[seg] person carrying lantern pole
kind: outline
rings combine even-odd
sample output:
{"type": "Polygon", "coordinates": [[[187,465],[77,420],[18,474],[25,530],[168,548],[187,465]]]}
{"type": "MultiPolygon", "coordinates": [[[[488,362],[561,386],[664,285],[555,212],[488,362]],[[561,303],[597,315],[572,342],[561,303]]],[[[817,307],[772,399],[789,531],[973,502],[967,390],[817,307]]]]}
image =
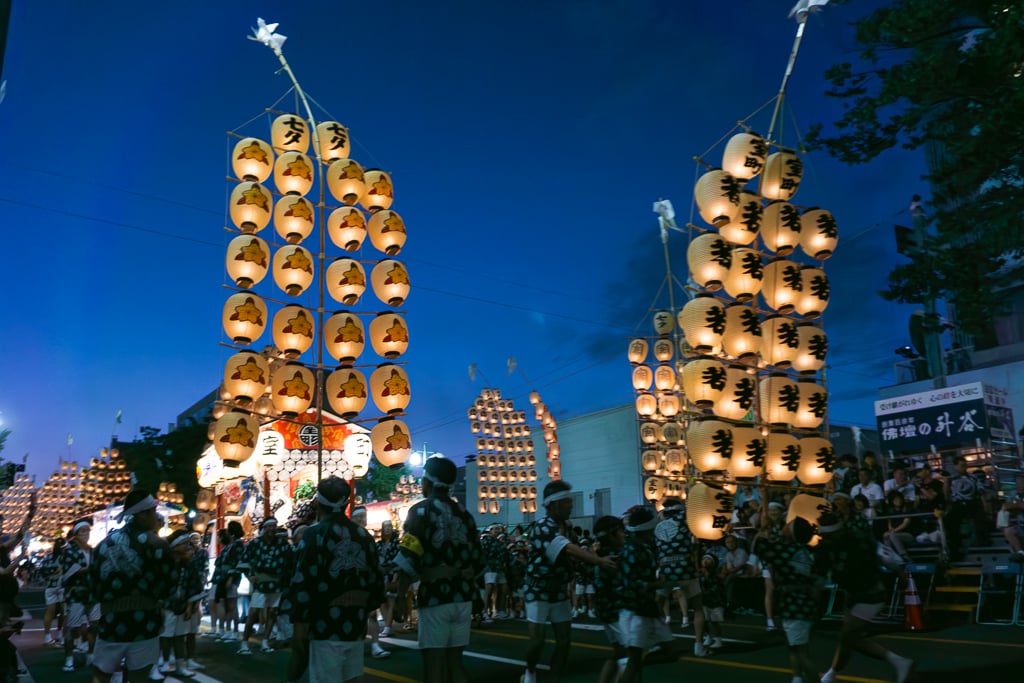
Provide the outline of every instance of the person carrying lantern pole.
{"type": "Polygon", "coordinates": [[[60,563],[62,574],[62,583],[66,604],[66,612],[63,637],[64,641],[65,662],[63,668],[63,672],[72,672],[75,668],[74,658],[76,634],[80,634],[83,640],[87,640],[87,665],[91,664],[91,658],[95,643],[97,623],[100,617],[99,607],[91,602],[89,582],[89,569],[93,555],[93,549],[89,544],[89,538],[92,526],[90,519],[80,519],[73,524],[69,534],[69,542],[61,554],[60,563]]]}
{"type": "Polygon", "coordinates": [[[662,589],[670,599],[675,598],[683,611],[683,623],[687,620],[687,610],[692,607],[694,611],[693,623],[695,636],[694,647],[694,656],[703,657],[709,653],[703,642],[705,623],[697,557],[698,545],[686,522],[684,502],[679,498],[671,495],[663,500],[662,520],[658,523],[654,533],[657,551],[659,574],[663,581],[662,589]]]}

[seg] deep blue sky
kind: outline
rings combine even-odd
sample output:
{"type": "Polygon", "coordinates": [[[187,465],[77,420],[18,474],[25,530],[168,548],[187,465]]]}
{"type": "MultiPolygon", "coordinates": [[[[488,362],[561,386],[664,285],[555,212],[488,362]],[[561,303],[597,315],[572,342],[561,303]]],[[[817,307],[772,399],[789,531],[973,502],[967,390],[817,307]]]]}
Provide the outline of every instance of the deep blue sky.
{"type": "MultiPolygon", "coordinates": [[[[407,416],[416,446],[460,457],[473,450],[464,411],[485,383],[467,376],[470,363],[524,407],[530,384],[518,373],[506,379],[506,359],[511,355],[560,420],[632,400],[626,345],[632,331],[650,332],[648,310],[664,272],[653,200],[671,198],[682,220],[689,216],[696,156],[776,93],[795,30],[788,0],[740,0],[730,3],[563,0],[351,3],[322,2],[96,3],[14,1],[4,70],[8,93],[0,108],[0,217],[4,238],[0,419],[12,432],[4,456],[30,455],[30,471],[46,476],[61,455],[85,460],[109,442],[117,409],[125,413],[117,435],[130,440],[142,424],[163,427],[218,383],[227,351],[220,346],[226,213],[228,132],[276,102],[291,86],[270,49],[245,39],[258,16],[280,23],[285,53],[307,91],[354,135],[353,159],[391,171],[410,237],[403,255],[411,272],[409,365],[414,397],[407,416]]],[[[795,201],[832,209],[840,225],[840,248],[826,265],[834,296],[824,319],[831,345],[832,421],[873,426],[875,387],[892,383],[893,348],[906,343],[906,308],[889,305],[875,295],[896,261],[891,224],[906,221],[909,197],[925,190],[920,156],[892,152],[867,167],[848,168],[819,153],[805,157],[807,176],[795,201]]],[[[824,97],[824,68],[854,55],[851,23],[859,9],[844,4],[812,17],[791,85],[782,141],[790,144],[815,121],[835,119],[839,104],[824,97]]],[[[671,240],[679,276],[685,273],[685,236],[671,240]]],[[[749,121],[764,132],[771,108],[749,121]]]]}

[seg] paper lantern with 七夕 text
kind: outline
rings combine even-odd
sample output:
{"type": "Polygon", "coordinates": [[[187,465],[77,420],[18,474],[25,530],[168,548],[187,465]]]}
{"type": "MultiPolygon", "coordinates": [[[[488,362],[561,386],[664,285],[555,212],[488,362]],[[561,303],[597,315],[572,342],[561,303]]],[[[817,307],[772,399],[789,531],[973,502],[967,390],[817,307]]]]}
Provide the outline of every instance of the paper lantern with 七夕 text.
{"type": "Polygon", "coordinates": [[[737,480],[754,478],[761,475],[767,452],[767,441],[758,428],[745,426],[732,426],[733,442],[733,451],[729,467],[730,476],[737,480]]]}
{"type": "Polygon", "coordinates": [[[715,291],[722,288],[724,280],[728,277],[730,267],[732,263],[732,251],[727,241],[719,235],[712,233],[705,233],[694,238],[690,243],[687,250],[687,261],[691,277],[698,285],[711,291],[715,291]]]}
{"type": "Polygon", "coordinates": [[[798,190],[803,174],[803,163],[796,154],[785,150],[769,154],[760,181],[760,194],[770,200],[790,200],[798,190]]]}
{"type": "Polygon", "coordinates": [[[312,344],[315,336],[315,319],[309,310],[297,305],[288,305],[278,311],[275,315],[273,321],[273,336],[275,345],[287,356],[291,358],[296,358],[306,351],[312,344]]]}
{"type": "Polygon", "coordinates": [[[378,460],[384,465],[392,468],[403,465],[407,460],[412,451],[412,442],[409,430],[403,421],[391,418],[384,418],[375,425],[371,431],[371,437],[374,453],[378,460]]]}
{"type": "Polygon", "coordinates": [[[330,373],[325,382],[325,392],[332,409],[342,417],[347,418],[356,416],[365,407],[368,397],[368,387],[365,376],[359,371],[352,368],[340,368],[330,373]]]}
{"type": "Polygon", "coordinates": [[[832,444],[828,439],[817,437],[807,437],[800,440],[801,452],[800,463],[797,472],[797,476],[801,483],[807,485],[824,485],[832,480],[835,462],[834,451],[832,444]]]}
{"type": "Polygon", "coordinates": [[[390,360],[400,357],[408,349],[409,339],[408,327],[403,317],[394,313],[387,312],[378,314],[370,323],[370,339],[375,352],[379,355],[390,360]]]}
{"type": "Polygon", "coordinates": [[[305,152],[309,149],[310,135],[309,125],[306,120],[294,114],[282,114],[274,119],[271,125],[271,144],[277,151],[289,150],[305,152]]]}
{"type": "Polygon", "coordinates": [[[725,291],[739,302],[743,303],[751,300],[762,290],[764,283],[764,269],[760,254],[754,250],[743,247],[733,248],[732,260],[727,276],[724,282],[725,291]]]}
{"type": "Polygon", "coordinates": [[[684,365],[682,375],[682,385],[687,400],[701,409],[711,408],[721,397],[725,389],[726,381],[726,368],[721,362],[711,359],[698,359],[690,361],[684,365]]]}
{"type": "Polygon", "coordinates": [[[764,268],[764,276],[761,294],[767,306],[781,314],[787,314],[793,311],[797,300],[801,294],[803,285],[799,265],[791,261],[783,259],[777,259],[768,263],[764,268]]]}
{"type": "Polygon", "coordinates": [[[275,158],[272,148],[267,142],[253,137],[247,137],[236,143],[232,153],[232,168],[237,178],[246,181],[261,183],[268,179],[273,171],[273,166],[275,158]]]}
{"type": "Polygon", "coordinates": [[[833,254],[838,241],[838,228],[834,217],[829,211],[815,207],[807,210],[801,215],[801,247],[808,256],[817,260],[825,260],[833,254]]]}
{"type": "Polygon", "coordinates": [[[686,431],[686,444],[690,459],[696,469],[702,472],[723,470],[728,468],[729,459],[732,455],[733,441],[730,425],[722,421],[710,418],[698,418],[690,423],[686,431]]]}
{"type": "Polygon", "coordinates": [[[733,420],[745,419],[752,408],[757,389],[757,385],[755,375],[748,373],[745,367],[729,366],[726,371],[726,387],[721,398],[716,402],[713,409],[716,416],[733,420]]]}
{"type": "Polygon", "coordinates": [[[735,217],[728,223],[719,227],[719,234],[731,243],[737,245],[748,245],[752,243],[759,233],[763,219],[763,206],[759,197],[754,193],[743,190],[740,194],[740,207],[735,217]]]}
{"type": "Polygon", "coordinates": [[[721,301],[709,294],[700,294],[686,303],[678,315],[679,326],[691,348],[700,353],[712,354],[720,350],[726,325],[725,308],[721,301]]]}
{"type": "Polygon", "coordinates": [[[379,366],[371,373],[370,384],[372,397],[378,409],[387,414],[401,414],[411,401],[411,389],[408,375],[402,366],[386,363],[379,366]]]}
{"type": "Polygon", "coordinates": [[[799,343],[798,326],[795,321],[781,315],[773,315],[767,317],[762,323],[761,357],[763,362],[778,369],[786,369],[790,367],[799,350],[799,343]]]}
{"type": "Polygon", "coordinates": [[[222,387],[236,399],[253,400],[261,396],[266,390],[270,382],[270,367],[268,362],[262,355],[252,351],[242,351],[229,357],[225,363],[224,378],[222,387]]]}
{"type": "Polygon", "coordinates": [[[729,356],[742,362],[755,361],[761,345],[761,333],[760,320],[755,309],[750,306],[739,303],[733,303],[725,308],[726,325],[724,334],[722,338],[722,350],[729,356]]]}
{"type": "Polygon", "coordinates": [[[815,429],[821,424],[825,417],[827,410],[827,393],[824,387],[809,379],[802,379],[797,382],[800,402],[799,408],[793,422],[794,427],[805,429],[815,429]]]}
{"type": "Polygon", "coordinates": [[[637,391],[646,392],[650,390],[653,380],[653,373],[650,367],[643,365],[639,365],[633,368],[632,377],[633,388],[637,391]]]}
{"type": "Polygon", "coordinates": [[[312,371],[299,363],[286,363],[276,369],[273,373],[271,385],[271,396],[275,409],[287,417],[294,417],[308,409],[314,397],[315,385],[315,379],[312,371]]]}
{"type": "Polygon", "coordinates": [[[315,216],[315,209],[312,203],[303,197],[289,195],[277,200],[274,209],[274,223],[277,233],[290,244],[297,244],[310,235],[314,226],[315,216]]]}
{"type": "Polygon", "coordinates": [[[361,263],[351,258],[338,258],[333,261],[325,273],[325,280],[328,292],[334,300],[349,306],[356,304],[366,289],[366,273],[361,263]]]}
{"type": "MultiPolygon", "coordinates": [[[[627,358],[631,364],[639,364],[645,362],[649,348],[647,340],[640,338],[635,338],[630,340],[627,353],[627,358]]],[[[531,404],[533,402],[531,393],[531,404]]]]}
{"type": "Polygon", "coordinates": [[[410,290],[410,283],[409,274],[405,266],[401,262],[390,259],[386,259],[379,262],[373,269],[370,276],[373,290],[378,299],[388,305],[395,307],[403,304],[410,290]]]}
{"type": "Polygon", "coordinates": [[[808,319],[817,319],[828,306],[830,295],[830,284],[824,271],[818,267],[805,266],[800,270],[802,292],[795,302],[795,308],[798,313],[808,319]]]}
{"type": "Polygon", "coordinates": [[[324,341],[329,354],[338,361],[344,364],[354,362],[361,354],[365,346],[365,333],[363,323],[357,315],[344,311],[339,311],[326,320],[324,324],[324,341]]]}
{"type": "Polygon", "coordinates": [[[774,252],[779,256],[789,256],[800,243],[801,237],[801,218],[798,210],[792,204],[782,201],[772,201],[765,207],[760,232],[762,242],[767,250],[774,252]]]}
{"type": "Polygon", "coordinates": [[[350,206],[355,205],[366,192],[365,175],[363,168],[355,161],[351,159],[339,159],[331,163],[326,173],[328,188],[333,197],[344,204],[350,206]]]}
{"type": "Polygon", "coordinates": [[[274,254],[272,267],[274,279],[279,288],[291,296],[298,296],[308,288],[313,279],[314,263],[312,254],[302,246],[294,245],[287,245],[278,249],[274,254]]]}
{"type": "Polygon", "coordinates": [[[731,221],[739,211],[740,185],[735,178],[721,169],[714,169],[705,173],[697,180],[694,191],[695,200],[701,217],[708,223],[717,227],[724,225],[731,221]]]}
{"type": "Polygon", "coordinates": [[[687,509],[686,520],[688,527],[693,535],[702,540],[714,541],[719,540],[725,535],[726,529],[731,519],[733,507],[733,499],[732,495],[721,489],[714,488],[698,481],[689,489],[686,500],[687,509]]]}
{"type": "Polygon", "coordinates": [[[248,292],[240,292],[229,297],[225,303],[222,318],[224,330],[231,339],[237,344],[246,345],[251,343],[260,337],[266,327],[268,311],[266,305],[260,297],[248,292]]]}
{"type": "Polygon", "coordinates": [[[799,440],[788,432],[781,430],[773,430],[767,435],[766,471],[769,478],[776,482],[789,482],[795,477],[798,470],[801,456],[801,448],[799,440]]]}
{"type": "Polygon", "coordinates": [[[374,247],[390,256],[395,256],[400,252],[407,238],[405,223],[397,212],[388,210],[381,210],[372,215],[368,224],[368,233],[374,247]]]}
{"type": "Polygon", "coordinates": [[[312,187],[314,166],[311,158],[302,152],[294,151],[287,151],[277,157],[274,167],[274,181],[277,188],[282,194],[303,196],[307,194],[312,187]]]}
{"type": "Polygon", "coordinates": [[[360,201],[365,208],[372,212],[389,209],[394,200],[394,190],[390,174],[379,169],[366,169],[364,176],[366,191],[360,201]]]}
{"type": "Polygon", "coordinates": [[[797,384],[782,373],[773,373],[760,379],[758,396],[759,402],[759,415],[761,420],[770,424],[782,424],[789,425],[793,423],[799,409],[799,392],[797,384]]]}
{"type": "Polygon", "coordinates": [[[755,133],[743,132],[732,136],[726,144],[723,154],[722,169],[737,179],[744,182],[756,177],[763,169],[768,155],[768,147],[765,139],[755,133]]]}
{"type": "Polygon", "coordinates": [[[239,235],[231,240],[228,245],[226,257],[226,268],[229,275],[238,287],[247,289],[262,281],[268,271],[270,263],[270,249],[268,243],[254,235],[239,235]]]}
{"type": "Polygon", "coordinates": [[[243,233],[255,233],[264,229],[269,223],[272,216],[273,200],[271,192],[257,182],[242,182],[234,188],[229,198],[229,214],[233,223],[243,233]]]}
{"type": "Polygon", "coordinates": [[[827,338],[823,330],[811,323],[800,323],[798,327],[798,335],[799,349],[792,363],[792,368],[803,374],[813,374],[823,368],[827,357],[828,345],[827,338]]]}
{"type": "Polygon", "coordinates": [[[328,215],[327,226],[328,234],[334,245],[349,252],[357,251],[363,243],[367,235],[367,223],[364,214],[357,208],[346,206],[334,210],[328,215]]]}
{"type": "Polygon", "coordinates": [[[236,467],[250,458],[255,448],[259,430],[259,424],[255,418],[248,414],[235,411],[227,413],[217,420],[215,424],[213,443],[217,454],[227,467],[236,467]]]}
{"type": "Polygon", "coordinates": [[[320,158],[324,163],[330,163],[338,159],[345,159],[350,155],[351,142],[348,129],[336,121],[326,121],[316,125],[317,138],[319,146],[320,158]]]}

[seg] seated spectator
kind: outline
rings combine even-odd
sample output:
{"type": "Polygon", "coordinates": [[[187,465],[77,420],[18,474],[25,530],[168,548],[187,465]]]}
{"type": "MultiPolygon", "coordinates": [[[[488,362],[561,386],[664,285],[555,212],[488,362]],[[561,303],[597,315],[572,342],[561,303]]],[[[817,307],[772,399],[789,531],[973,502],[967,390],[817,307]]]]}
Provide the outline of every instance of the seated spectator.
{"type": "Polygon", "coordinates": [[[887,498],[894,491],[898,491],[902,494],[905,501],[911,505],[915,503],[916,499],[916,491],[914,485],[909,479],[906,468],[901,464],[892,470],[892,478],[887,480],[883,487],[883,493],[887,498]]]}
{"type": "Polygon", "coordinates": [[[876,510],[870,506],[870,503],[864,494],[858,494],[853,500],[853,508],[855,513],[872,522],[876,516],[876,510]]]}
{"type": "Polygon", "coordinates": [[[886,516],[889,518],[885,520],[887,528],[883,535],[883,541],[897,552],[905,562],[910,562],[910,557],[905,548],[915,540],[919,527],[915,523],[915,519],[910,517],[903,517],[899,515],[911,512],[900,490],[893,490],[889,495],[887,501],[886,516]]]}
{"type": "Polygon", "coordinates": [[[881,466],[877,461],[875,454],[871,451],[866,451],[863,456],[862,463],[862,467],[868,470],[870,474],[870,480],[881,486],[885,480],[883,471],[881,466]]]}
{"type": "Polygon", "coordinates": [[[730,533],[724,540],[726,552],[723,560],[720,564],[720,571],[725,587],[726,603],[727,609],[734,610],[738,606],[735,598],[736,586],[735,581],[742,576],[745,571],[749,554],[743,547],[739,545],[737,537],[730,533]]]}
{"type": "Polygon", "coordinates": [[[858,482],[857,470],[858,470],[856,458],[850,454],[843,454],[838,461],[838,466],[834,472],[834,482],[835,490],[847,493],[850,493],[852,489],[858,482]]]}
{"type": "MultiPolygon", "coordinates": [[[[858,514],[853,505],[853,498],[849,495],[841,492],[834,494],[832,503],[835,514],[843,521],[845,526],[849,529],[858,531],[866,534],[870,534],[872,530],[872,521],[862,514],[858,514]]],[[[858,497],[867,499],[862,495],[858,494],[858,497]]]]}
{"type": "Polygon", "coordinates": [[[872,479],[872,470],[866,467],[863,467],[858,470],[859,483],[853,487],[850,493],[851,497],[855,497],[858,495],[864,495],[868,500],[871,507],[875,507],[884,500],[884,495],[882,487],[872,479]]]}
{"type": "Polygon", "coordinates": [[[926,465],[920,468],[915,474],[913,480],[916,491],[916,508],[921,512],[933,512],[944,507],[945,503],[944,484],[941,477],[933,473],[930,467],[926,465]]]}

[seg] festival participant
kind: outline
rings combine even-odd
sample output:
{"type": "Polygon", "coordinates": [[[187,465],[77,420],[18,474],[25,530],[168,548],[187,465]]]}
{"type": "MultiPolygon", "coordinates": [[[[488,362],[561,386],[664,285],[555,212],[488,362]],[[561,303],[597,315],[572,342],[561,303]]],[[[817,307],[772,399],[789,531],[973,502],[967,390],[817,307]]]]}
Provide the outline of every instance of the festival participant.
{"type": "Polygon", "coordinates": [[[291,540],[294,551],[292,555],[293,560],[287,583],[281,601],[280,612],[288,616],[292,629],[292,636],[289,651],[287,678],[288,683],[295,683],[300,680],[307,670],[309,661],[308,637],[297,638],[293,609],[294,601],[294,578],[297,572],[298,548],[306,532],[310,527],[310,523],[316,523],[315,511],[312,519],[300,521],[293,526],[291,531],[292,535],[291,540]]]}
{"type": "Polygon", "coordinates": [[[292,550],[288,543],[277,534],[277,520],[272,516],[264,519],[260,526],[260,535],[245,546],[242,565],[248,567],[247,572],[253,592],[242,638],[242,642],[237,654],[250,656],[249,640],[253,634],[254,623],[259,620],[261,641],[261,652],[267,653],[275,651],[269,644],[271,631],[276,620],[276,614],[283,587],[281,581],[292,563],[291,554],[292,550]]]}
{"type": "Polygon", "coordinates": [[[452,461],[442,456],[427,458],[422,481],[424,498],[409,510],[404,524],[399,553],[395,561],[400,571],[394,619],[402,622],[407,603],[405,597],[414,578],[419,580],[418,598],[419,612],[418,642],[422,654],[425,683],[464,683],[469,680],[462,661],[462,651],[469,644],[472,602],[477,580],[484,571],[484,560],[473,518],[462,505],[451,498],[451,488],[456,480],[458,470],[452,461]]]}
{"type": "Polygon", "coordinates": [[[661,588],[669,597],[677,600],[681,610],[683,627],[688,626],[688,610],[691,606],[694,611],[693,623],[695,636],[694,655],[702,657],[709,653],[703,643],[705,622],[697,559],[697,542],[687,526],[683,501],[679,497],[671,496],[663,500],[662,519],[653,533],[656,543],[658,564],[661,576],[665,581],[661,588]]]}
{"type": "Polygon", "coordinates": [[[551,623],[555,638],[555,646],[551,662],[553,680],[558,681],[563,677],[570,649],[572,609],[569,599],[568,587],[573,575],[572,559],[614,570],[617,564],[611,557],[602,557],[581,548],[568,539],[571,533],[568,524],[573,512],[572,486],[564,480],[554,480],[544,487],[543,500],[546,516],[535,524],[529,536],[530,551],[527,568],[525,596],[529,643],[526,655],[526,669],[521,679],[522,683],[535,683],[537,666],[543,652],[547,623],[551,623]]]}
{"type": "Polygon", "coordinates": [[[92,526],[90,520],[83,518],[74,523],[69,533],[69,542],[61,555],[62,582],[67,608],[63,634],[65,655],[64,672],[72,672],[75,668],[74,658],[76,637],[80,636],[87,644],[87,666],[91,665],[95,644],[97,623],[100,617],[99,606],[92,601],[89,582],[89,570],[93,556],[93,548],[88,544],[92,526]]]}
{"type": "Polygon", "coordinates": [[[392,633],[393,617],[396,595],[397,567],[395,560],[400,549],[398,535],[395,531],[391,520],[386,520],[382,523],[380,540],[377,542],[378,554],[385,577],[385,584],[387,588],[386,599],[380,610],[384,626],[380,633],[380,637],[390,637],[392,633]]]}
{"type": "MultiPolygon", "coordinates": [[[[390,657],[391,653],[382,647],[379,641],[380,633],[380,626],[378,616],[378,610],[374,609],[368,614],[367,623],[367,632],[370,638],[370,649],[372,657],[380,659],[390,657]]],[[[367,529],[367,511],[365,506],[357,505],[352,508],[351,514],[351,518],[353,522],[364,529],[367,529]]]]}
{"type": "MultiPolygon", "coordinates": [[[[675,582],[675,577],[664,577],[664,567],[660,580],[658,552],[655,545],[655,529],[662,524],[650,508],[637,506],[630,511],[625,528],[627,532],[626,540],[619,558],[619,571],[615,580],[621,600],[619,630],[628,654],[627,664],[620,679],[621,683],[631,683],[642,680],[642,671],[645,652],[660,644],[672,641],[672,633],[662,619],[656,597],[656,589],[666,581],[675,582]]],[[[702,610],[698,600],[695,610],[702,610]]],[[[699,640],[703,633],[698,633],[699,640]]]]}
{"type": "Polygon", "coordinates": [[[185,638],[185,648],[187,669],[196,670],[206,668],[195,660],[196,647],[196,639],[200,626],[202,606],[202,598],[206,591],[207,577],[209,566],[209,556],[207,548],[202,544],[202,535],[193,531],[190,535],[190,543],[193,549],[193,554],[190,566],[192,574],[193,585],[199,587],[199,594],[192,594],[190,602],[192,603],[191,618],[185,638]]]}
{"type": "Polygon", "coordinates": [[[494,619],[503,619],[507,618],[505,603],[507,588],[507,569],[510,558],[508,548],[505,542],[499,538],[501,531],[500,525],[494,524],[481,537],[481,547],[485,558],[483,610],[483,618],[485,623],[489,623],[494,619]]]}
{"type": "Polygon", "coordinates": [[[164,603],[164,614],[163,629],[160,635],[161,660],[165,665],[160,669],[161,673],[187,677],[192,677],[196,673],[187,666],[186,658],[185,642],[192,620],[192,614],[197,608],[202,589],[199,577],[192,564],[194,552],[189,532],[179,528],[168,537],[173,565],[172,588],[164,603]],[[171,662],[172,648],[175,660],[171,662]]]}
{"type": "Polygon", "coordinates": [[[872,658],[888,662],[896,671],[896,683],[906,683],[914,666],[913,660],[897,655],[874,640],[868,640],[872,634],[872,621],[881,610],[888,597],[882,579],[880,563],[876,551],[877,542],[872,537],[853,530],[846,529],[841,519],[830,511],[820,517],[818,524],[822,540],[816,549],[815,572],[822,575],[831,570],[833,582],[848,593],[848,606],[843,619],[838,645],[831,668],[822,676],[821,683],[833,683],[845,668],[854,649],[872,658]]]}
{"type": "Polygon", "coordinates": [[[174,586],[174,566],[167,543],[156,534],[164,522],[157,513],[157,502],[149,493],[134,488],[126,497],[120,518],[126,524],[112,532],[97,546],[89,571],[92,592],[100,607],[101,614],[93,661],[95,683],[109,683],[112,674],[121,670],[122,660],[127,667],[127,683],[142,683],[159,657],[159,635],[164,621],[161,612],[161,603],[168,598],[174,586]]]}
{"type": "Polygon", "coordinates": [[[344,512],[352,492],[349,483],[332,475],[319,481],[315,501],[318,523],[307,529],[297,547],[295,569],[289,594],[294,637],[302,651],[309,647],[308,671],[310,683],[346,682],[360,678],[363,672],[363,642],[366,632],[367,615],[384,601],[383,575],[372,536],[363,528],[351,521],[344,512]]]}
{"type": "Polygon", "coordinates": [[[60,631],[63,614],[64,593],[61,584],[62,572],[60,558],[67,541],[62,538],[56,538],[51,552],[47,554],[40,566],[39,571],[45,582],[45,594],[46,610],[44,616],[44,645],[58,645],[62,637],[55,639],[51,634],[51,626],[55,618],[58,620],[58,631],[60,631]]]}
{"type": "MultiPolygon", "coordinates": [[[[621,600],[616,584],[616,571],[593,565],[594,607],[597,621],[602,625],[612,649],[610,658],[603,665],[599,679],[599,683],[616,683],[627,663],[627,652],[619,623],[621,600]]],[[[594,525],[596,552],[600,557],[614,557],[621,552],[626,540],[625,525],[619,517],[605,516],[598,519],[594,525]]]]}
{"type": "Polygon", "coordinates": [[[216,559],[213,578],[215,597],[224,616],[223,631],[218,640],[224,642],[240,639],[238,631],[238,588],[241,578],[241,569],[244,553],[244,529],[238,521],[230,521],[226,530],[222,530],[218,537],[222,547],[216,559]]]}

